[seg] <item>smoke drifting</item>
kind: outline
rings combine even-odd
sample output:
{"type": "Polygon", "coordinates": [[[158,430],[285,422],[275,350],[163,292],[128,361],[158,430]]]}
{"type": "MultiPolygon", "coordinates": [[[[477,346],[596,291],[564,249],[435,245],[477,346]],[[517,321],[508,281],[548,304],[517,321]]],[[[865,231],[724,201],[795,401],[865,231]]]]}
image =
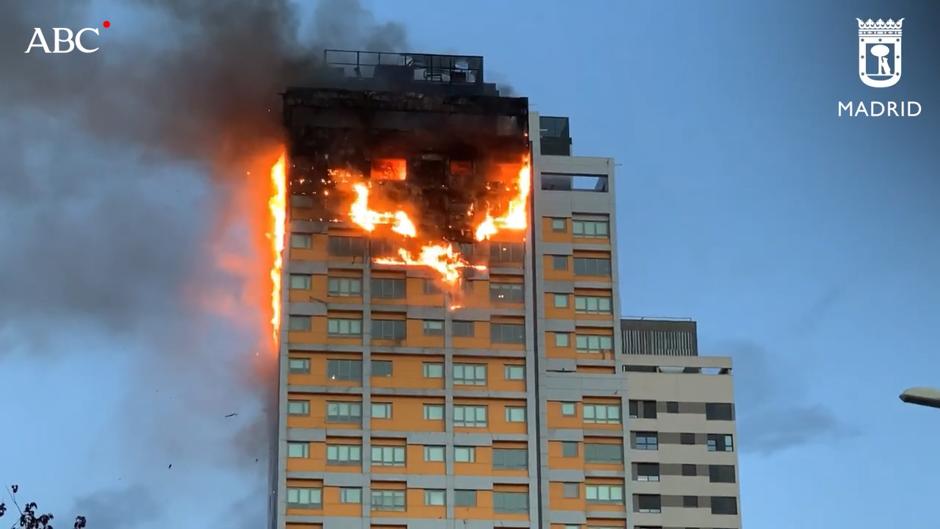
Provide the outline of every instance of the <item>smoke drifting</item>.
{"type": "MultiPolygon", "coordinates": [[[[51,365],[80,362],[104,373],[122,369],[119,393],[101,393],[102,406],[112,406],[106,438],[121,453],[95,460],[83,489],[72,490],[55,479],[39,480],[32,491],[38,498],[77,495],[74,510],[89,516],[89,528],[195,526],[199,517],[240,527],[258,526],[266,507],[267,445],[264,408],[274,360],[269,348],[266,219],[267,171],[281,142],[279,91],[310,80],[323,47],[402,50],[407,42],[402,26],[377,22],[356,0],[324,0],[304,20],[295,6],[282,0],[211,1],[149,0],[102,5],[85,1],[0,2],[0,102],[0,294],[0,361],[51,365]],[[100,27],[98,54],[23,54],[34,27],[100,27]]],[[[32,396],[29,385],[0,375],[4,397],[30,405],[40,421],[57,422],[57,396],[32,396]]],[[[36,457],[28,438],[9,437],[0,443],[0,468],[15,471],[10,453],[36,457]]],[[[97,440],[105,434],[78,430],[71,435],[97,440]]],[[[73,453],[76,466],[89,454],[73,453]]]]}

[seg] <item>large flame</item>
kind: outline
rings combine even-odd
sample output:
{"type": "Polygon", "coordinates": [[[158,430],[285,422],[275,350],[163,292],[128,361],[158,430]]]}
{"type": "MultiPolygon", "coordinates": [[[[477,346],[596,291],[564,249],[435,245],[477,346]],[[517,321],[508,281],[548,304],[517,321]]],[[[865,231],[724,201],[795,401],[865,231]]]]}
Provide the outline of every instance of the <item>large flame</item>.
{"type": "Polygon", "coordinates": [[[286,203],[287,187],[285,166],[286,162],[286,153],[282,153],[271,169],[270,173],[272,193],[268,201],[271,225],[270,230],[267,235],[271,242],[271,247],[273,254],[273,262],[270,272],[270,276],[272,284],[271,296],[272,310],[272,334],[275,345],[279,344],[279,335],[281,323],[281,305],[283,254],[285,245],[286,225],[286,203]]]}
{"type": "MultiPolygon", "coordinates": [[[[355,197],[348,210],[349,220],[371,234],[380,225],[390,226],[391,231],[409,239],[417,239],[419,235],[415,224],[404,210],[393,207],[383,211],[374,209],[369,200],[372,189],[371,181],[361,175],[347,169],[329,169],[331,181],[338,186],[352,191],[355,197]]],[[[529,157],[524,157],[515,178],[514,187],[507,187],[507,191],[513,190],[514,194],[509,199],[502,214],[495,216],[489,209],[474,230],[474,237],[479,241],[488,240],[501,231],[524,231],[528,226],[528,203],[532,177],[529,157]]],[[[460,270],[467,268],[485,270],[486,266],[469,264],[452,244],[430,241],[415,252],[403,246],[398,248],[397,257],[381,257],[375,259],[374,263],[407,266],[425,266],[438,272],[445,283],[455,285],[460,278],[460,270]]],[[[372,167],[371,180],[381,182],[407,179],[405,160],[378,160],[372,167]]],[[[468,213],[472,214],[474,208],[472,204],[468,213]]]]}
{"type": "Polygon", "coordinates": [[[398,249],[399,258],[377,258],[373,261],[378,264],[426,266],[440,273],[443,280],[448,283],[453,284],[459,279],[460,275],[459,271],[464,268],[487,269],[482,265],[469,265],[450,244],[439,244],[435,245],[426,245],[422,247],[416,258],[411,252],[403,248],[398,249]]]}
{"type": "Polygon", "coordinates": [[[515,196],[511,198],[505,213],[494,218],[491,213],[487,212],[484,218],[475,230],[475,238],[479,241],[487,240],[502,230],[522,231],[527,228],[528,222],[527,203],[531,188],[531,166],[527,156],[518,172],[516,183],[518,190],[515,196]]]}
{"type": "Polygon", "coordinates": [[[385,224],[392,224],[392,231],[408,237],[414,237],[418,234],[415,226],[406,213],[401,210],[393,212],[379,212],[369,208],[369,187],[363,183],[357,183],[352,186],[357,196],[350,208],[349,215],[351,220],[367,231],[371,232],[375,230],[376,225],[385,224]]]}

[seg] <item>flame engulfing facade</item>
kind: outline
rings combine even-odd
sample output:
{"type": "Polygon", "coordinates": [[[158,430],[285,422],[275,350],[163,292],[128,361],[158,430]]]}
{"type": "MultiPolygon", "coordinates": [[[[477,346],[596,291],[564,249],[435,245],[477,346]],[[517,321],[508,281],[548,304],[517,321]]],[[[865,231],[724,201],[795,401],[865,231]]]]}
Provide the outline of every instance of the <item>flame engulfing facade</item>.
{"type": "MultiPolygon", "coordinates": [[[[275,529],[452,529],[535,528],[738,527],[729,362],[671,355],[673,349],[645,345],[675,342],[672,331],[629,324],[621,341],[616,262],[613,159],[571,156],[567,119],[529,114],[526,99],[502,97],[483,78],[482,57],[327,51],[321,85],[286,89],[283,116],[288,133],[286,221],[280,314],[278,412],[270,518],[275,529]],[[656,423],[656,410],[673,414],[656,423]],[[706,368],[717,368],[718,376],[703,375],[706,368]]],[[[682,345],[695,340],[679,332],[682,345]]]]}
{"type": "Polygon", "coordinates": [[[530,188],[527,99],[500,97],[494,86],[483,82],[482,57],[463,57],[327,51],[324,59],[329,68],[322,87],[289,88],[284,95],[284,119],[289,132],[290,192],[294,200],[291,221],[315,223],[337,233],[346,226],[354,237],[366,232],[370,238],[370,259],[383,264],[426,267],[437,271],[445,288],[452,291],[467,270],[486,268],[460,247],[479,241],[497,240],[502,232],[512,240],[521,242],[528,223],[528,199],[530,188]]]}

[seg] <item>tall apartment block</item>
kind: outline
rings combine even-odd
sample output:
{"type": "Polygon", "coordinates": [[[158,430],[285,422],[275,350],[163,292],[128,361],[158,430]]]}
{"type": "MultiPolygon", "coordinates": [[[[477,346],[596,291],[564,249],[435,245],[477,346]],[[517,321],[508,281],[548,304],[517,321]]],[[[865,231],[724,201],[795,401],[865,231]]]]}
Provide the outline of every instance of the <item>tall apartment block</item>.
{"type": "Polygon", "coordinates": [[[276,450],[273,466],[272,527],[279,529],[491,529],[496,527],[562,529],[740,528],[730,360],[698,356],[694,322],[621,320],[618,289],[613,159],[572,156],[567,118],[530,114],[526,98],[504,97],[483,78],[483,57],[326,51],[322,80],[314,86],[288,88],[284,94],[284,120],[288,135],[289,237],[285,267],[276,450]],[[369,181],[372,203],[382,194],[388,207],[401,207],[417,223],[416,232],[453,247],[467,264],[456,281],[446,280],[432,267],[402,262],[403,243],[389,215],[368,217],[389,223],[376,227],[350,216],[343,188],[360,178],[369,181]],[[518,175],[525,175],[532,171],[525,229],[501,230],[481,242],[475,235],[473,221],[484,207],[519,192],[518,175]]]}

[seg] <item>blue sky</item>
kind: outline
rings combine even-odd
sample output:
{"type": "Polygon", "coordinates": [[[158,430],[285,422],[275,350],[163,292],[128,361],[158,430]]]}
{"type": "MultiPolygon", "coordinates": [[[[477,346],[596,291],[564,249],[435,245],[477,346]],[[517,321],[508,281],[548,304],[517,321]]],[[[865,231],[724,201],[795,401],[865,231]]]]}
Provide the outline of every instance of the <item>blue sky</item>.
{"type": "Polygon", "coordinates": [[[513,2],[478,2],[474,8],[372,2],[376,17],[405,21],[414,50],[484,54],[489,78],[508,83],[543,115],[570,115],[575,154],[616,157],[621,306],[624,315],[687,316],[697,319],[703,354],[732,355],[736,364],[743,520],[747,527],[936,527],[931,511],[940,417],[934,410],[903,405],[896,397],[908,385],[940,385],[934,330],[940,328],[940,171],[937,59],[940,10],[931,2],[513,2]],[[904,18],[904,77],[897,87],[877,90],[862,85],[857,75],[855,18],[904,18]],[[926,110],[917,119],[837,119],[837,100],[919,100],[926,110]]]}
{"type": "MultiPolygon", "coordinates": [[[[733,356],[736,367],[743,518],[747,527],[932,528],[939,412],[901,404],[896,397],[905,386],[940,384],[935,335],[940,326],[940,151],[940,82],[937,65],[939,8],[924,2],[460,2],[363,2],[377,20],[402,23],[411,50],[484,54],[488,77],[529,98],[532,109],[547,115],[570,115],[575,153],[617,158],[621,302],[624,315],[689,316],[698,320],[702,353],[733,356]],[[856,72],[856,18],[904,18],[904,76],[897,87],[878,90],[862,86],[856,72]],[[838,119],[837,100],[918,100],[925,110],[917,119],[838,119]]],[[[69,115],[17,104],[4,109],[0,138],[7,149],[0,212],[11,213],[0,232],[2,262],[17,266],[20,248],[37,263],[60,258],[57,245],[86,269],[62,265],[59,276],[15,277],[4,288],[33,284],[38,301],[53,290],[67,292],[69,280],[91,282],[122,274],[120,266],[98,271],[78,253],[131,245],[142,236],[158,250],[140,256],[161,280],[123,293],[102,288],[103,308],[49,293],[49,303],[12,303],[0,312],[0,395],[5,423],[28,431],[0,439],[0,481],[18,481],[66,517],[75,504],[86,513],[107,501],[135,506],[122,514],[135,527],[195,526],[199,521],[232,521],[220,513],[251,502],[264,469],[247,471],[258,451],[248,440],[258,400],[242,394],[238,372],[246,358],[206,361],[241,341],[221,322],[210,321],[210,331],[184,346],[153,330],[183,325],[166,287],[180,283],[191,263],[168,259],[166,253],[192,255],[211,226],[217,199],[207,191],[203,163],[155,160],[142,149],[114,149],[114,137],[90,138],[67,125],[69,115]],[[126,198],[161,197],[162,188],[174,193],[144,203],[155,213],[135,219],[133,234],[121,225],[83,232],[126,198]],[[148,339],[198,358],[199,378],[184,355],[134,357],[148,339]],[[68,188],[50,186],[63,165],[74,171],[100,171],[101,182],[61,180],[68,188]],[[172,308],[152,317],[134,318],[156,306],[172,308]],[[23,236],[57,243],[35,249],[23,236]],[[193,390],[198,384],[215,384],[219,392],[193,390]],[[243,412],[229,423],[220,418],[234,409],[243,412]],[[234,438],[236,449],[219,451],[234,438]],[[84,245],[57,244],[78,238],[84,245]],[[21,184],[24,174],[41,177],[21,184]]],[[[114,29],[133,39],[131,28],[160,23],[134,13],[113,18],[114,29]]],[[[112,519],[99,528],[123,526],[112,519]]]]}

